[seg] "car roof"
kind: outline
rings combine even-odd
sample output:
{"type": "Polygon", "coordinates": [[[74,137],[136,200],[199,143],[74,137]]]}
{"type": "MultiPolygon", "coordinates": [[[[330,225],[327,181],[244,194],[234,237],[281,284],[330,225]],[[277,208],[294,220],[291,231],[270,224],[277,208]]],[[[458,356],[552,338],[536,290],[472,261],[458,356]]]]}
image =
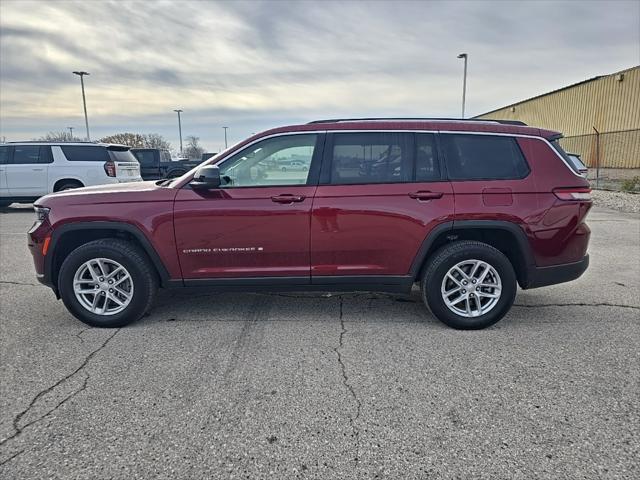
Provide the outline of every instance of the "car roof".
{"type": "Polygon", "coordinates": [[[3,145],[40,145],[63,146],[94,146],[111,147],[115,147],[130,148],[129,146],[121,144],[110,143],[92,142],[62,142],[40,141],[35,140],[33,141],[13,141],[4,143],[3,145]]]}
{"type": "Polygon", "coordinates": [[[550,139],[558,138],[561,134],[556,131],[547,130],[529,126],[521,122],[498,120],[470,119],[418,118],[352,118],[348,119],[338,119],[318,120],[308,123],[275,128],[258,134],[258,136],[270,135],[279,133],[324,130],[328,131],[355,130],[385,130],[418,131],[474,132],[535,136],[550,139]]]}

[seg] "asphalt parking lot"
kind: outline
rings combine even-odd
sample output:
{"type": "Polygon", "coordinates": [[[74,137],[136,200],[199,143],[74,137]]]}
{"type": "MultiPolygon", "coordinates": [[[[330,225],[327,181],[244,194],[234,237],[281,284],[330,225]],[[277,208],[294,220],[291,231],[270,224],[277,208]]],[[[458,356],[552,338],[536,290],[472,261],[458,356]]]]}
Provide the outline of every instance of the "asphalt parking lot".
{"type": "Polygon", "coordinates": [[[8,479],[45,478],[336,478],[510,478],[640,478],[640,216],[599,209],[591,211],[591,267],[582,278],[572,283],[518,293],[514,310],[496,326],[483,331],[465,332],[448,329],[428,314],[417,295],[403,297],[365,293],[338,295],[262,294],[212,294],[205,292],[163,292],[150,314],[140,322],[119,330],[91,329],[71,317],[49,289],[36,283],[25,235],[34,218],[27,206],[0,210],[0,306],[1,314],[0,477],[8,479]]]}

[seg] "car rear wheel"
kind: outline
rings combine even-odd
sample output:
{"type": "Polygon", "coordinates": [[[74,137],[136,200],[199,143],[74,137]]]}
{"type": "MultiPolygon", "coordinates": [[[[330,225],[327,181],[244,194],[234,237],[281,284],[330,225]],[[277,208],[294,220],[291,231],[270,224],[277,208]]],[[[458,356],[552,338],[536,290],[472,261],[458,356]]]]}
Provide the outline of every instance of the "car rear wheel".
{"type": "Polygon", "coordinates": [[[458,241],[445,246],[435,253],[424,272],[421,285],[423,300],[435,316],[444,323],[456,329],[479,329],[487,327],[499,321],[510,309],[514,302],[517,286],[515,273],[509,260],[503,253],[489,245],[474,241],[458,241]]]}
{"type": "Polygon", "coordinates": [[[102,239],[90,242],[77,248],[68,255],[61,267],[58,282],[60,294],[66,307],[76,318],[89,325],[99,327],[120,327],[140,319],[151,305],[156,293],[158,282],[156,272],[144,252],[129,242],[117,239],[102,239]]]}
{"type": "Polygon", "coordinates": [[[73,189],[82,188],[83,186],[80,182],[74,181],[65,181],[65,182],[57,184],[54,189],[54,192],[59,192],[73,189]]]}

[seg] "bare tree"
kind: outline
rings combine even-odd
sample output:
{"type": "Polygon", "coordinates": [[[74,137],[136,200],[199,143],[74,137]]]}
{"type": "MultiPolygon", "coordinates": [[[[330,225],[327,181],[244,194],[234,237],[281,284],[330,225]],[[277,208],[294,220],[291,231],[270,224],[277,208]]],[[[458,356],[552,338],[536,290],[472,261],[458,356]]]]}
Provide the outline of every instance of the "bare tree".
{"type": "Polygon", "coordinates": [[[80,142],[84,140],[74,136],[72,136],[70,132],[64,131],[60,131],[56,132],[51,132],[37,139],[41,141],[54,142],[80,142]]]}
{"type": "Polygon", "coordinates": [[[126,133],[119,133],[104,137],[100,139],[100,142],[121,144],[129,146],[133,148],[154,148],[171,150],[171,144],[161,135],[156,133],[142,134],[124,132],[126,133]]]}
{"type": "Polygon", "coordinates": [[[154,148],[170,150],[172,149],[171,143],[165,139],[162,135],[155,133],[144,134],[143,136],[146,148],[154,148]]]}
{"type": "Polygon", "coordinates": [[[141,148],[145,147],[144,137],[139,134],[124,132],[126,133],[119,133],[101,138],[99,142],[105,143],[109,143],[126,145],[135,148],[141,148]]]}
{"type": "Polygon", "coordinates": [[[200,138],[192,135],[185,138],[186,142],[186,146],[184,149],[183,154],[187,157],[191,159],[200,159],[205,150],[199,143],[200,138]]]}

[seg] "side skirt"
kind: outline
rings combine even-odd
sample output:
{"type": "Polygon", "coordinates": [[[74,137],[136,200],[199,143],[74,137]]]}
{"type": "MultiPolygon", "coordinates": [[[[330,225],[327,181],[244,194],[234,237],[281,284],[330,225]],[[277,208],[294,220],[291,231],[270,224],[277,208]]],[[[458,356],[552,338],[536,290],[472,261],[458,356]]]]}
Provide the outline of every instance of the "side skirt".
{"type": "Polygon", "coordinates": [[[314,278],[304,277],[267,277],[233,278],[199,279],[171,280],[167,283],[166,287],[205,287],[210,290],[222,291],[262,292],[267,291],[297,291],[301,292],[308,291],[364,291],[394,293],[409,293],[414,282],[412,276],[323,276],[314,278]]]}

